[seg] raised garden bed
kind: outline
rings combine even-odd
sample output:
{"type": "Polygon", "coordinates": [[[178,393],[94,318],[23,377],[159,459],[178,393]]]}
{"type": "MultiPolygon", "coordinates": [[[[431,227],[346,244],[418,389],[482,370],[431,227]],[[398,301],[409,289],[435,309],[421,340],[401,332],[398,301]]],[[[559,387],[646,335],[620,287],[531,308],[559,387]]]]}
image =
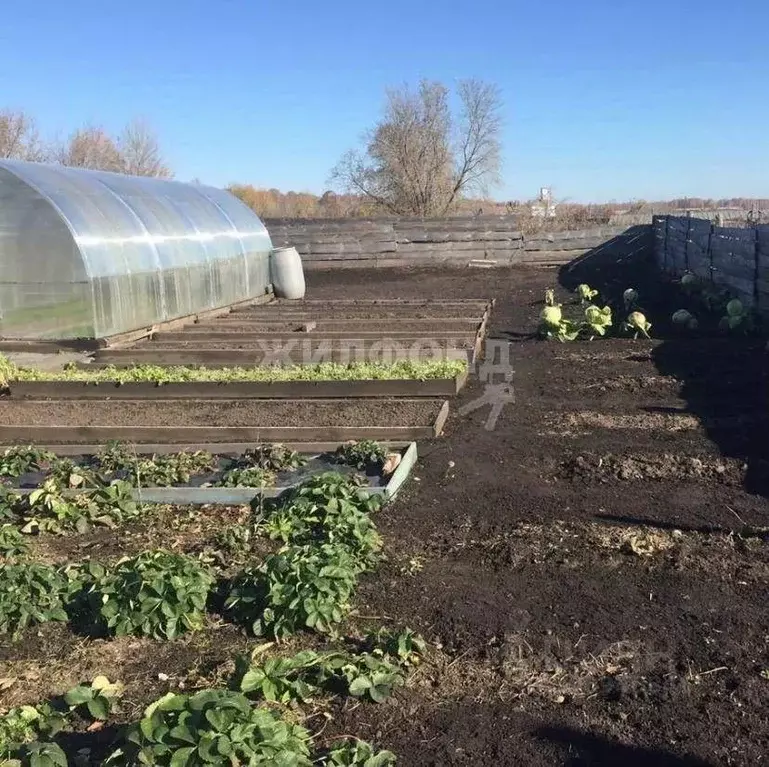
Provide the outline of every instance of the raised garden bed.
{"type": "Polygon", "coordinates": [[[132,443],[155,443],[329,441],[343,441],[351,439],[410,440],[430,438],[440,434],[448,413],[448,402],[440,399],[382,400],[169,400],[150,401],[90,400],[86,406],[74,400],[8,400],[0,402],[0,441],[8,444],[29,442],[37,444],[96,443],[115,439],[132,443]]]}
{"type": "MultiPolygon", "coordinates": [[[[428,339],[425,343],[417,344],[413,349],[397,342],[383,346],[377,341],[369,345],[356,345],[342,344],[328,350],[315,344],[298,345],[292,350],[280,354],[280,361],[298,365],[319,362],[345,364],[363,359],[367,362],[387,364],[394,361],[405,360],[416,362],[425,360],[446,361],[468,359],[468,353],[473,347],[473,343],[457,348],[456,344],[428,339]]],[[[197,347],[155,348],[143,347],[98,351],[95,357],[97,361],[110,364],[120,363],[170,365],[239,366],[249,364],[264,364],[268,356],[266,349],[227,349],[220,344],[214,348],[202,349],[197,347]]]]}
{"type": "MultiPolygon", "coordinates": [[[[385,476],[382,472],[382,463],[376,462],[360,467],[347,464],[338,456],[338,444],[327,445],[323,450],[310,450],[299,453],[297,465],[271,472],[271,479],[264,485],[223,486],[228,472],[242,460],[242,451],[224,451],[212,453],[212,466],[191,475],[187,481],[165,481],[151,480],[143,484],[134,480],[133,496],[139,502],[168,504],[181,506],[192,505],[240,505],[250,503],[255,497],[278,498],[288,490],[317,475],[328,472],[356,475],[365,478],[365,486],[371,494],[381,494],[387,500],[394,498],[407,479],[418,457],[416,443],[411,442],[401,447],[386,448],[391,452],[400,453],[400,461],[394,471],[385,476]]],[[[3,479],[7,486],[28,493],[41,486],[47,477],[43,469],[25,471],[19,477],[3,479]]],[[[74,465],[88,469],[97,461],[96,454],[85,451],[78,452],[69,451],[66,456],[74,465]]],[[[148,452],[141,445],[126,449],[139,460],[152,460],[156,452],[148,452]]],[[[124,471],[100,472],[105,481],[124,478],[124,471]]],[[[50,452],[60,457],[65,454],[55,449],[50,452]]],[[[172,460],[175,454],[167,452],[166,456],[172,460]]]]}
{"type": "Polygon", "coordinates": [[[405,379],[341,381],[227,382],[172,381],[163,383],[150,382],[70,381],[13,381],[9,386],[11,399],[120,399],[266,399],[333,398],[410,397],[450,397],[456,395],[466,384],[468,375],[466,371],[451,378],[416,380],[405,379]]]}

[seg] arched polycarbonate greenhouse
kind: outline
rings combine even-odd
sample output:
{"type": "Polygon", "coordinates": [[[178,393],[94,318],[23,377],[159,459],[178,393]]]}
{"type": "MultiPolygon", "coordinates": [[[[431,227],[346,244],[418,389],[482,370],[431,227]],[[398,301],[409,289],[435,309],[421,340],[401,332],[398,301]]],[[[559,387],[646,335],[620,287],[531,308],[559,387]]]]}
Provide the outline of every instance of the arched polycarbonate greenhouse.
{"type": "Polygon", "coordinates": [[[213,187],[149,178],[0,159],[0,336],[7,338],[48,339],[103,338],[263,295],[269,288],[269,255],[272,247],[268,232],[258,217],[230,193],[213,187]]]}

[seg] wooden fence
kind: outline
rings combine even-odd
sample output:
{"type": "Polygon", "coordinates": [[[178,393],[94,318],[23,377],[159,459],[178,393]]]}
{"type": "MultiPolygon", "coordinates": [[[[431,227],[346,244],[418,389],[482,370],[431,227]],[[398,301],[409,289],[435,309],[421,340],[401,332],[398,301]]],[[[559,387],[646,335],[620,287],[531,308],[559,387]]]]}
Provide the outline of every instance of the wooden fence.
{"type": "Polygon", "coordinates": [[[481,216],[463,219],[305,220],[265,220],[274,247],[293,245],[298,249],[306,269],[403,266],[444,263],[456,265],[562,264],[626,235],[627,228],[622,226],[607,226],[575,231],[545,232],[524,235],[517,227],[517,217],[481,216]]]}
{"type": "Polygon", "coordinates": [[[655,260],[662,270],[674,275],[690,272],[704,279],[726,287],[746,305],[754,307],[763,313],[769,313],[769,225],[756,225],[748,227],[727,227],[717,226],[708,220],[691,217],[655,216],[653,223],[655,260]]]}

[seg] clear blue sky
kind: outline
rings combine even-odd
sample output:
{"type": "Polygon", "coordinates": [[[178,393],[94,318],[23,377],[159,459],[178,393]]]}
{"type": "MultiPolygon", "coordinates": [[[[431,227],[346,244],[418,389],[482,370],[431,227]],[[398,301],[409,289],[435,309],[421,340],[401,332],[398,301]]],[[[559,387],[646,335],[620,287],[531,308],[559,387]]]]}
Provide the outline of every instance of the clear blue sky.
{"type": "Polygon", "coordinates": [[[324,191],[330,168],[377,117],[386,87],[427,77],[450,83],[470,75],[499,84],[504,98],[504,183],[494,195],[502,199],[533,197],[540,185],[553,185],[557,197],[586,201],[684,196],[769,196],[769,3],[765,0],[652,0],[642,3],[627,0],[459,1],[394,0],[375,2],[284,0],[132,0],[123,4],[106,0],[8,0],[0,27],[0,107],[24,108],[36,115],[44,133],[64,135],[87,120],[115,130],[134,116],[144,116],[157,130],[177,177],[221,185],[234,181],[293,190],[324,191]]]}

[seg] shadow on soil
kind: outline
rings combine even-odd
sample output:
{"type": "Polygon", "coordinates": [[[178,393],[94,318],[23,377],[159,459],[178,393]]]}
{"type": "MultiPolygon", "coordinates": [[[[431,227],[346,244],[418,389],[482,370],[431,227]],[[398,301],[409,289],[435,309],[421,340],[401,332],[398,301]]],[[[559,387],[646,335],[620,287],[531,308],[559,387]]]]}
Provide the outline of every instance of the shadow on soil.
{"type": "Polygon", "coordinates": [[[561,285],[572,291],[582,282],[600,290],[601,298],[612,306],[615,317],[623,316],[622,293],[627,288],[635,288],[640,295],[641,309],[652,323],[652,332],[658,339],[650,350],[653,362],[660,374],[677,378],[681,383],[679,397],[687,403],[684,410],[672,408],[668,412],[684,412],[696,416],[722,455],[744,461],[747,466],[745,484],[747,492],[764,496],[769,495],[769,439],[766,435],[769,412],[769,369],[765,339],[709,337],[704,334],[697,338],[677,338],[669,320],[673,312],[680,307],[681,298],[678,288],[662,278],[654,263],[650,227],[633,227],[624,233],[561,268],[558,279],[561,285]]]}
{"type": "Polygon", "coordinates": [[[624,767],[715,767],[711,763],[690,757],[680,757],[654,749],[632,746],[626,746],[600,737],[564,727],[543,727],[536,731],[537,737],[568,747],[573,752],[578,754],[569,758],[564,767],[615,767],[620,764],[624,767]]]}

